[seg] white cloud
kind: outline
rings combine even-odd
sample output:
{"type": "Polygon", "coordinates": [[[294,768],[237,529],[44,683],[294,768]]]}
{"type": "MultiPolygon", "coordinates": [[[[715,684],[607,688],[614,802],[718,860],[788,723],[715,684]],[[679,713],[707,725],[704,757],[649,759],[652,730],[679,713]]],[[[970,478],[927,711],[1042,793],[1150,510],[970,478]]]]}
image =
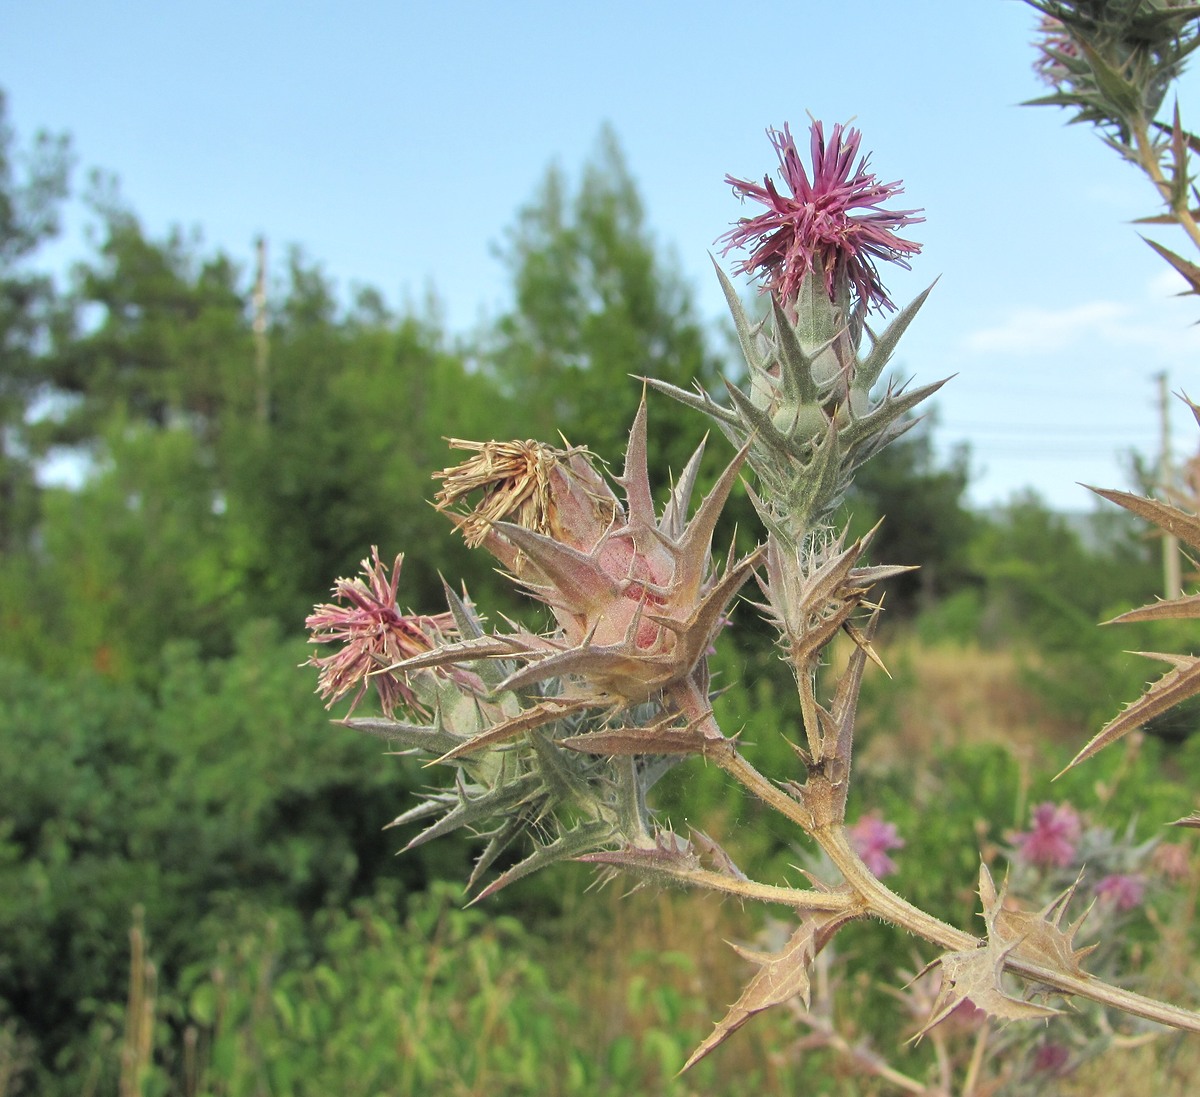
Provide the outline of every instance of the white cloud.
{"type": "Polygon", "coordinates": [[[1193,301],[1190,308],[1168,294],[1178,293],[1181,279],[1170,270],[1152,280],[1146,299],[1131,304],[1117,301],[1097,300],[1059,309],[1024,307],[1014,309],[997,324],[967,333],[962,340],[963,351],[976,354],[1003,353],[1032,357],[1054,351],[1079,350],[1101,347],[1110,353],[1117,347],[1140,351],[1146,358],[1177,363],[1200,354],[1200,326],[1195,325],[1200,312],[1193,301]]]}
{"type": "Polygon", "coordinates": [[[1097,301],[1062,309],[1028,307],[1015,309],[999,324],[968,333],[963,340],[965,350],[978,353],[1001,352],[1038,352],[1061,349],[1097,333],[1120,327],[1132,311],[1128,306],[1115,302],[1097,301]]]}

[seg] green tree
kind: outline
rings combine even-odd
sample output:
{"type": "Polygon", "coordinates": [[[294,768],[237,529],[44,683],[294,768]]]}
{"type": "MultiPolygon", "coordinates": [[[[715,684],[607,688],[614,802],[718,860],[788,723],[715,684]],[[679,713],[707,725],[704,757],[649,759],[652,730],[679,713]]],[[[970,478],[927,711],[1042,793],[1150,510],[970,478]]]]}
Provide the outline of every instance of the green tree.
{"type": "MultiPolygon", "coordinates": [[[[514,309],[500,320],[484,356],[511,399],[514,418],[504,425],[507,435],[554,441],[561,431],[571,443],[586,445],[617,468],[641,392],[635,376],[654,376],[684,387],[717,385],[720,364],[707,349],[703,329],[695,315],[690,291],[672,264],[660,253],[646,225],[642,202],[613,132],[602,130],[595,156],[583,169],[581,182],[574,192],[560,168],[550,168],[532,201],[521,210],[500,251],[513,280],[514,309]]],[[[658,470],[680,469],[704,431],[701,418],[659,398],[651,407],[651,461],[658,470]]]]}
{"type": "Polygon", "coordinates": [[[36,521],[35,455],[29,435],[29,417],[45,387],[38,359],[55,311],[55,293],[51,277],[30,269],[30,262],[44,243],[58,234],[60,206],[68,191],[71,156],[68,139],[39,132],[29,149],[21,150],[7,118],[5,94],[0,89],[0,554],[10,553],[24,544],[36,521]]]}
{"type": "Polygon", "coordinates": [[[255,372],[246,293],[239,284],[241,273],[232,260],[221,252],[203,256],[199,235],[188,236],[174,228],[163,242],[149,239],[135,215],[97,187],[89,200],[99,217],[103,238],[95,257],[76,266],[70,302],[75,320],[60,335],[47,365],[50,381],[67,400],[68,413],[58,417],[56,442],[87,445],[103,435],[113,414],[156,428],[185,426],[206,446],[216,442],[223,426],[239,429],[253,408],[255,372]]]}
{"type": "Polygon", "coordinates": [[[336,576],[353,574],[375,544],[386,558],[405,551],[404,589],[416,604],[439,609],[444,603],[438,570],[453,580],[461,575],[488,586],[490,571],[469,557],[445,520],[428,505],[434,489],[431,474],[452,460],[443,435],[484,433],[503,402],[494,381],[467,368],[463,355],[448,345],[433,320],[389,314],[375,293],[363,293],[348,311],[340,308],[330,285],[318,269],[294,254],[289,261],[288,286],[271,325],[269,423],[248,432],[232,451],[228,514],[238,539],[235,550],[239,584],[254,613],[280,617],[298,625],[315,600],[323,599],[336,576]]]}

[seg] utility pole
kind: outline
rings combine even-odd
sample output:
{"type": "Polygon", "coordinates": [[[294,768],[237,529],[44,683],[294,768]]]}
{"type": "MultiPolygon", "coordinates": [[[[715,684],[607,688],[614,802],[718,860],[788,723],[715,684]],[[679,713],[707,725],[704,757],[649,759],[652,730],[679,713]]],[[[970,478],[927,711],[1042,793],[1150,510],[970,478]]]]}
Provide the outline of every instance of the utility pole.
{"type": "Polygon", "coordinates": [[[267,269],[267,243],[265,237],[260,235],[256,240],[256,281],[252,299],[253,307],[252,327],[254,340],[256,376],[256,409],[258,421],[265,426],[269,420],[269,345],[267,331],[267,298],[266,291],[267,269]]]}
{"type": "MultiPolygon", "coordinates": [[[[1175,502],[1175,496],[1170,444],[1169,393],[1166,370],[1156,374],[1159,388],[1160,433],[1161,443],[1158,476],[1160,497],[1166,502],[1175,502]]],[[[1180,598],[1182,584],[1178,538],[1174,535],[1165,531],[1162,540],[1164,584],[1164,596],[1168,599],[1180,598]]]]}

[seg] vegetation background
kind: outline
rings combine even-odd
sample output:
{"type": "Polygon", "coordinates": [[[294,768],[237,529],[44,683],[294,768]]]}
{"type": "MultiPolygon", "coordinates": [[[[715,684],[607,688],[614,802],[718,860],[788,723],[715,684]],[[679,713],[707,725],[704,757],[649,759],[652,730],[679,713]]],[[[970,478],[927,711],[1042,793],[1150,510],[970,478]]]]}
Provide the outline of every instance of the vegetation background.
{"type": "MultiPolygon", "coordinates": [[[[180,232],[154,240],[111,186],[92,185],[93,251],[60,283],[38,271],[72,181],[68,139],[13,134],[0,105],[0,899],[0,1094],[730,1093],[804,1085],[817,1092],[865,1092],[828,1051],[802,1052],[799,1027],[773,1012],[680,1081],[673,1074],[739,985],[742,963],[723,943],[771,932],[761,915],[701,897],[595,890],[584,867],[559,869],[513,886],[480,909],[461,905],[473,849],[451,838],[395,859],[407,835],[382,829],[429,776],[331,723],[314,695],[302,620],[370,551],[405,552],[404,599],[417,611],[442,609],[441,576],[464,583],[487,614],[529,614],[428,505],[431,472],[453,462],[445,438],[567,437],[618,467],[640,390],[631,372],[712,388],[739,368],[726,334],[698,320],[691,289],[656,243],[615,135],[605,131],[576,177],[554,168],[515,215],[503,249],[512,288],[510,311],[468,335],[444,330],[435,305],[394,314],[372,288],[340,298],[313,259],[291,251],[256,306],[253,257],[225,255],[180,232]],[[40,473],[49,457],[74,463],[78,483],[49,484],[40,473]]],[[[987,515],[968,509],[969,453],[936,460],[932,416],[863,470],[849,507],[862,529],[886,513],[875,558],[923,568],[892,583],[882,650],[893,676],[874,675],[864,703],[858,813],[878,808],[908,842],[897,854],[899,890],[969,927],[979,851],[1002,862],[1006,837],[1043,799],[1070,801],[1145,838],[1192,807],[1185,778],[1200,762],[1194,707],[1051,786],[1050,777],[1149,675],[1124,649],[1177,650],[1161,624],[1107,632],[1091,624],[1155,596],[1160,551],[1127,514],[1056,515],[1030,493],[987,515]]],[[[739,726],[767,772],[787,772],[793,695],[764,625],[744,606],[716,658],[725,726],[739,726]]],[[[679,823],[717,829],[735,856],[785,872],[805,852],[709,772],[686,766],[662,792],[662,810],[679,823]]],[[[1146,983],[1194,975],[1196,858],[1189,878],[1154,895],[1128,938],[1130,970],[1146,983]]],[[[854,1031],[897,1044],[916,1026],[876,985],[849,982],[837,998],[854,1031]]],[[[659,399],[651,403],[652,464],[664,489],[704,430],[691,413],[659,399]]],[[[921,966],[905,944],[875,926],[855,940],[860,967],[885,972],[921,966]]],[[[727,539],[753,537],[753,510],[735,499],[727,539]]]]}

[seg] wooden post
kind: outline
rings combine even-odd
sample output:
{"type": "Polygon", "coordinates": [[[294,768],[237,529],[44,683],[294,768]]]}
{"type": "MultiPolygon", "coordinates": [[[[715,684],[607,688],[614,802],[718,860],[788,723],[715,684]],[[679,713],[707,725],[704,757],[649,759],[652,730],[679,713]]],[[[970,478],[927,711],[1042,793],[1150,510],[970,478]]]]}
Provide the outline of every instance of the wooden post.
{"type": "MultiPolygon", "coordinates": [[[[1166,371],[1158,372],[1161,446],[1158,475],[1160,497],[1166,502],[1177,503],[1174,487],[1170,445],[1169,395],[1166,371]]],[[[1180,598],[1182,584],[1178,538],[1174,535],[1164,532],[1162,542],[1164,585],[1164,597],[1169,600],[1180,598]]]]}
{"type": "Polygon", "coordinates": [[[256,277],[253,295],[253,315],[252,326],[254,341],[256,376],[256,409],[259,422],[265,425],[269,422],[270,406],[269,363],[269,345],[267,331],[267,301],[266,290],[267,268],[267,245],[265,237],[259,236],[256,240],[256,277]]]}

